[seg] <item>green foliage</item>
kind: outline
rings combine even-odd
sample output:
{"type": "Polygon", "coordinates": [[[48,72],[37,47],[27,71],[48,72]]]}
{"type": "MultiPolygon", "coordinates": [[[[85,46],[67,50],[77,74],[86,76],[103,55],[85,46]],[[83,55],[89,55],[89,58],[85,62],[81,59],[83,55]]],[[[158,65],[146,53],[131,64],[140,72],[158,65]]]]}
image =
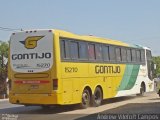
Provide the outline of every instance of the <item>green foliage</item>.
{"type": "Polygon", "coordinates": [[[4,42],[0,41],[0,55],[1,57],[3,53],[4,57],[8,58],[8,52],[9,46],[8,42],[4,42]]]}
{"type": "Polygon", "coordinates": [[[4,58],[8,58],[8,54],[9,46],[8,42],[4,42],[0,41],[0,73],[2,71],[6,71],[7,68],[6,68],[4,64],[2,66],[2,55],[3,57],[4,58]],[[4,66],[4,68],[1,67],[4,66]]]}
{"type": "Polygon", "coordinates": [[[154,76],[156,77],[160,76],[160,56],[156,56],[158,57],[153,57],[153,61],[155,65],[156,63],[156,68],[154,76]]]}
{"type": "Polygon", "coordinates": [[[5,64],[1,64],[4,63],[4,58],[8,59],[6,58],[8,58],[8,54],[9,46],[8,42],[4,42],[0,41],[0,95],[6,93],[7,87],[6,83],[7,73],[7,65],[5,64]]]}

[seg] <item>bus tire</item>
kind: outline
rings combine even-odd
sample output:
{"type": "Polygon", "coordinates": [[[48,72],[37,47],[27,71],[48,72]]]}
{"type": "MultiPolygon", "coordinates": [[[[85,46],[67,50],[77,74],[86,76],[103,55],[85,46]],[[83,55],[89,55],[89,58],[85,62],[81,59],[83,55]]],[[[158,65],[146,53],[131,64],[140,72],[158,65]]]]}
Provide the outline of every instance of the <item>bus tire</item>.
{"type": "Polygon", "coordinates": [[[50,109],[50,106],[46,105],[41,105],[42,109],[46,109],[44,110],[50,109]]]}
{"type": "Polygon", "coordinates": [[[145,90],[145,85],[146,84],[142,83],[140,89],[140,94],[139,92],[138,96],[144,96],[145,90]]]}
{"type": "Polygon", "coordinates": [[[88,89],[84,89],[82,95],[82,100],[80,104],[80,108],[85,109],[90,106],[91,98],[91,97],[90,93],[88,89]]]}
{"type": "Polygon", "coordinates": [[[96,87],[95,92],[94,90],[94,94],[92,98],[92,103],[94,107],[97,107],[101,105],[103,99],[103,95],[102,91],[100,87],[96,87]]]}
{"type": "Polygon", "coordinates": [[[31,106],[26,104],[23,106],[27,107],[31,106]]]}

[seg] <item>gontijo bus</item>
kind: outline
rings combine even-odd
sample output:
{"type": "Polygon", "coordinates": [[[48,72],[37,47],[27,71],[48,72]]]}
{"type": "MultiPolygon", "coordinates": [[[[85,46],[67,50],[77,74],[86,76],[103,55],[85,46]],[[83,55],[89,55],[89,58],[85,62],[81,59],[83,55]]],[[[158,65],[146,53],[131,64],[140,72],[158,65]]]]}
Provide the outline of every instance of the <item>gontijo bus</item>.
{"type": "Polygon", "coordinates": [[[33,105],[37,105],[46,106],[53,105],[80,104],[82,108],[86,108],[91,105],[95,106],[99,106],[104,99],[134,94],[138,94],[142,95],[146,92],[153,91],[154,87],[152,76],[153,70],[151,56],[151,49],[137,45],[130,45],[124,42],[101,38],[93,36],[82,36],[59,30],[32,30],[30,31],[25,31],[14,33],[11,36],[9,55],[9,62],[8,75],[11,82],[10,89],[9,101],[14,104],[33,105]]]}

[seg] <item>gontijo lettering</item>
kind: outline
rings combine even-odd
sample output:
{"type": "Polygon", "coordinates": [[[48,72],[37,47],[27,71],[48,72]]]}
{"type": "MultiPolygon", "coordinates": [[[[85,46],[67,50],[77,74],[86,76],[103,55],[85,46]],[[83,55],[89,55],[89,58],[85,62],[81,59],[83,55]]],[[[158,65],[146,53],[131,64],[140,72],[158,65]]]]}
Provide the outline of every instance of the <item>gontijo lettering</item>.
{"type": "Polygon", "coordinates": [[[31,53],[17,54],[13,54],[12,56],[12,60],[16,60],[29,59],[42,59],[46,58],[47,59],[51,58],[51,53],[47,52],[49,53],[40,53],[42,54],[38,53],[31,53]]]}
{"type": "Polygon", "coordinates": [[[121,71],[120,66],[105,66],[99,65],[101,66],[97,65],[95,67],[95,73],[98,74],[112,73],[120,73],[121,71]]]}

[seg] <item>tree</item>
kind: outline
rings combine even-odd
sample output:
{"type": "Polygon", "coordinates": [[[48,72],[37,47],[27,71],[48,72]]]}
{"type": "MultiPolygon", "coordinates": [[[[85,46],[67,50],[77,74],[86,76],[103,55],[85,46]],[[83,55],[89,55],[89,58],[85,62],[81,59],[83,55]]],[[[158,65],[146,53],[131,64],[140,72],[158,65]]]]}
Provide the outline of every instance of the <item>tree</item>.
{"type": "Polygon", "coordinates": [[[0,72],[3,72],[7,70],[6,63],[7,58],[8,60],[8,54],[9,46],[8,42],[4,42],[0,41],[0,72]]]}
{"type": "Polygon", "coordinates": [[[4,57],[8,58],[8,52],[9,46],[8,42],[4,42],[0,41],[0,55],[4,54],[4,57]]]}
{"type": "Polygon", "coordinates": [[[4,42],[0,41],[0,95],[5,94],[7,90],[6,77],[7,79],[7,63],[8,62],[4,61],[8,59],[8,54],[9,46],[8,42],[4,42]]]}
{"type": "Polygon", "coordinates": [[[154,72],[154,77],[159,77],[160,75],[160,56],[156,56],[158,57],[153,57],[153,61],[155,65],[156,63],[156,70],[154,72]]]}

